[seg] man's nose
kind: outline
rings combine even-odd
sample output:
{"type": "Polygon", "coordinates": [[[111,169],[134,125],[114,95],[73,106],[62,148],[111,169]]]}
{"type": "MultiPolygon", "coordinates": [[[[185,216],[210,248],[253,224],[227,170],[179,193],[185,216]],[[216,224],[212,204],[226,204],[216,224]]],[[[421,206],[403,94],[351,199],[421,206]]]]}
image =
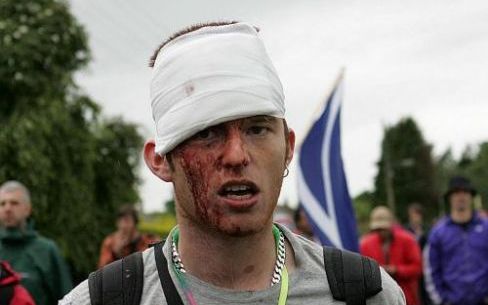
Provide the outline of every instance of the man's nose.
{"type": "Polygon", "coordinates": [[[246,145],[245,136],[238,130],[231,130],[228,135],[226,141],[222,154],[222,163],[224,167],[231,168],[239,168],[247,166],[249,164],[250,158],[247,143],[246,145]]]}

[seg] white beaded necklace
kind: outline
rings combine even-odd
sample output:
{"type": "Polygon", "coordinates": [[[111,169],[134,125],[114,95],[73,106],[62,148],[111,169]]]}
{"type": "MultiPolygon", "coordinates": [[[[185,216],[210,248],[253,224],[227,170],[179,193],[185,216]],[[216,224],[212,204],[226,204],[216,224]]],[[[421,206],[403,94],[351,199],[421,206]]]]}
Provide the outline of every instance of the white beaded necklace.
{"type": "MultiPolygon", "coordinates": [[[[277,244],[277,257],[274,270],[273,275],[271,279],[271,286],[272,286],[280,282],[284,265],[285,267],[286,253],[285,240],[284,235],[280,229],[275,229],[279,232],[279,236],[277,244]]],[[[176,243],[173,238],[172,247],[172,260],[176,270],[182,273],[186,273],[186,271],[178,252],[176,243]]]]}

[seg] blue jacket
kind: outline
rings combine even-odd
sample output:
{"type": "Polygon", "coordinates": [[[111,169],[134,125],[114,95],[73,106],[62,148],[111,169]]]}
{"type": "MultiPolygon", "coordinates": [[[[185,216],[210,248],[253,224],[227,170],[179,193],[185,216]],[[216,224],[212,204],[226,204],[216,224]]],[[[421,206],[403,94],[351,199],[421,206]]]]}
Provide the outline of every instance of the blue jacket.
{"type": "Polygon", "coordinates": [[[426,288],[432,300],[437,304],[469,305],[488,304],[483,302],[488,300],[488,220],[482,218],[475,214],[471,221],[464,225],[455,224],[449,217],[443,218],[431,231],[424,253],[424,271],[426,288]]]}

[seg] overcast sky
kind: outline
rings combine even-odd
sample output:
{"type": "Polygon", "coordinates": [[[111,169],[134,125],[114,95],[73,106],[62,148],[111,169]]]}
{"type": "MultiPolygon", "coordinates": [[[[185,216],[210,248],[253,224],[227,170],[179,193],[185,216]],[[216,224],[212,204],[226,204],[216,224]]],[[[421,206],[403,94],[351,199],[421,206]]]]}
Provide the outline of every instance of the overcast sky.
{"type": "MultiPolygon", "coordinates": [[[[147,66],[148,59],[156,47],[172,33],[188,25],[204,21],[237,19],[249,22],[261,28],[261,34],[285,88],[288,123],[296,131],[299,143],[323,103],[341,67],[345,66],[345,97],[342,113],[343,157],[351,194],[355,195],[372,187],[380,152],[383,126],[396,123],[403,116],[412,116],[419,124],[427,141],[433,144],[435,153],[440,154],[451,146],[456,156],[469,144],[476,144],[488,138],[488,0],[460,1],[456,0],[408,1],[361,0],[241,1],[191,1],[69,0],[72,10],[88,32],[93,59],[89,67],[77,75],[77,81],[83,90],[102,105],[104,114],[108,116],[117,115],[139,124],[145,137],[153,137],[154,131],[149,99],[149,84],[151,71],[147,66]]],[[[161,210],[164,201],[171,197],[171,187],[155,178],[142,164],[140,170],[143,181],[140,191],[145,211],[161,210]]],[[[295,162],[284,184],[281,199],[296,203],[295,162]]]]}

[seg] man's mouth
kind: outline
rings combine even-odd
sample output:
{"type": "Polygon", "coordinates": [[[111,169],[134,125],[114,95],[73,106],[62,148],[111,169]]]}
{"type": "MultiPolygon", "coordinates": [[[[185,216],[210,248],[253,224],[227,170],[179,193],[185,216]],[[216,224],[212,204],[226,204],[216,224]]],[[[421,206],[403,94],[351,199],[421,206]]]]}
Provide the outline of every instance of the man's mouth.
{"type": "Polygon", "coordinates": [[[236,200],[244,200],[250,198],[259,192],[259,188],[252,182],[248,181],[234,181],[225,183],[219,190],[218,195],[226,198],[236,200]]]}

